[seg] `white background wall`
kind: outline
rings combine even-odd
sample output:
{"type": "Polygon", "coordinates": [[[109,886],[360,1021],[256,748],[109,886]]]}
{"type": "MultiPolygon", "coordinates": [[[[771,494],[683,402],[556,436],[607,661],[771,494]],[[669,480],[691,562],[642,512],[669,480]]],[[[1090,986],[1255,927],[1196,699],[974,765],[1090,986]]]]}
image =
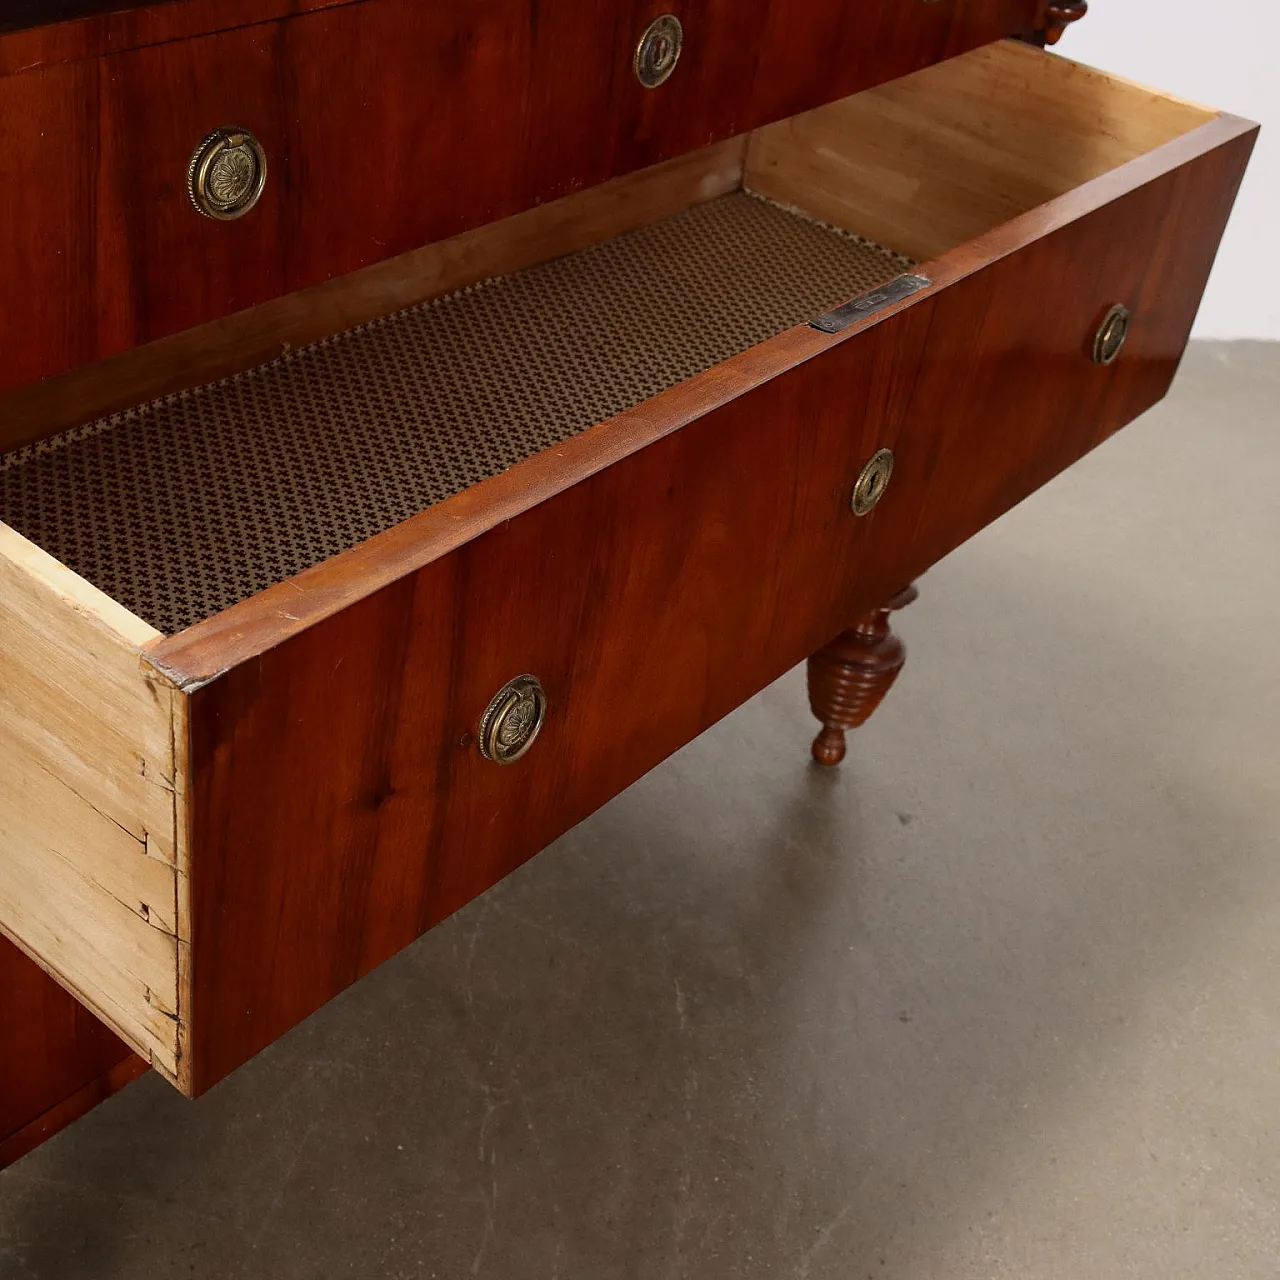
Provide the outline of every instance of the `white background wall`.
{"type": "Polygon", "coordinates": [[[1259,121],[1264,125],[1200,312],[1194,336],[1205,338],[1262,338],[1280,341],[1280,0],[1091,0],[1089,15],[1069,29],[1055,49],[1064,55],[1192,100],[1259,121]]]}

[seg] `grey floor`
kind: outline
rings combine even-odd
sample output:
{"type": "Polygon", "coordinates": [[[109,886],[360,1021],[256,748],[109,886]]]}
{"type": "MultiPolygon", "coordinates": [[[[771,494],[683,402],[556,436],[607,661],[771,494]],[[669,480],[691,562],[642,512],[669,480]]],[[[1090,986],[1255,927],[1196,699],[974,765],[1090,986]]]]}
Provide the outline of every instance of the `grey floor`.
{"type": "Polygon", "coordinates": [[[1171,400],[930,573],[901,627],[912,653],[904,678],[835,774],[805,764],[810,730],[800,672],[793,672],[502,885],[358,986],[195,1105],[148,1077],[0,1177],[0,1276],[8,1277],[530,1278],[988,1280],[1277,1277],[1280,1263],[1280,346],[1193,347],[1171,400]]]}

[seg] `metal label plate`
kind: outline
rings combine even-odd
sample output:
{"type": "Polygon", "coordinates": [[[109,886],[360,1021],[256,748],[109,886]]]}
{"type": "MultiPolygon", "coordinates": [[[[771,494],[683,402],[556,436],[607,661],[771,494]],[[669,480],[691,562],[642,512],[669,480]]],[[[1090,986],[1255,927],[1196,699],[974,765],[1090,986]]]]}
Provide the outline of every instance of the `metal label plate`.
{"type": "Polygon", "coordinates": [[[810,321],[811,327],[828,334],[840,332],[862,318],[913,295],[931,285],[932,281],[923,275],[908,273],[857,297],[849,302],[810,321]]]}

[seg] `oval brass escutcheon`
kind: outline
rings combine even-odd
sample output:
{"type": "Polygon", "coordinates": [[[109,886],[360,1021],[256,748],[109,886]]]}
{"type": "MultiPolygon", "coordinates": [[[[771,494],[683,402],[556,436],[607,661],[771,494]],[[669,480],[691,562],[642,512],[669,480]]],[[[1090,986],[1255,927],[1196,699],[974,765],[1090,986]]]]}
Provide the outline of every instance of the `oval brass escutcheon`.
{"type": "Polygon", "coordinates": [[[193,153],[188,170],[188,194],[196,210],[204,216],[219,220],[233,220],[243,216],[258,202],[266,183],[267,161],[264,149],[252,133],[243,128],[228,126],[215,130],[205,137],[193,153]]]}
{"type": "Polygon", "coordinates": [[[477,739],[480,752],[485,758],[501,764],[508,764],[517,760],[529,750],[541,729],[545,719],[547,703],[545,691],[535,676],[525,674],[510,680],[491,700],[481,719],[477,739]]]}
{"type": "Polygon", "coordinates": [[[1124,305],[1116,304],[1109,309],[1099,327],[1094,339],[1093,354],[1094,362],[1103,366],[1112,364],[1120,353],[1128,336],[1132,315],[1124,305]]]}
{"type": "Polygon", "coordinates": [[[865,516],[877,505],[885,491],[894,468],[894,456],[891,450],[884,448],[876,452],[862,469],[855,483],[851,503],[855,516],[865,516]]]}
{"type": "Polygon", "coordinates": [[[683,41],[683,29],[679,19],[674,14],[665,14],[655,19],[645,31],[637,47],[634,60],[635,73],[641,84],[647,88],[655,88],[664,83],[673,72],[680,57],[683,41]]]}

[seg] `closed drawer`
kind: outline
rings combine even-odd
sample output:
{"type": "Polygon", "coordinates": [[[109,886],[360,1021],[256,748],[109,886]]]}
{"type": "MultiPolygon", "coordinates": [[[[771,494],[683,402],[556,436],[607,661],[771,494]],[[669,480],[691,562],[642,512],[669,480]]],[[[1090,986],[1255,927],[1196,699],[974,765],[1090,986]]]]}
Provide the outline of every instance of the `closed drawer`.
{"type": "Polygon", "coordinates": [[[146,1070],[146,1066],[90,1014],[9,942],[0,936],[0,989],[3,993],[3,1017],[0,1021],[0,1170],[13,1163],[146,1070]]]}
{"type": "MultiPolygon", "coordinates": [[[[661,7],[613,0],[473,0],[465,5],[369,0],[0,76],[0,110],[10,171],[22,178],[0,226],[0,390],[71,368],[398,254],[836,98],[1037,23],[1038,0],[868,0],[853,7],[841,0],[672,1],[685,39],[675,71],[657,88],[642,87],[631,65],[638,43],[661,7]],[[199,217],[187,195],[188,162],[204,136],[225,125],[248,129],[261,144],[268,177],[258,204],[234,222],[199,217]]],[[[182,11],[210,6],[187,1],[145,13],[155,39],[183,29],[182,11]]]]}
{"type": "MultiPolygon", "coordinates": [[[[1256,129],[1012,43],[993,46],[707,151],[477,232],[205,334],[233,363],[299,344],[324,320],[360,321],[413,292],[426,303],[224,381],[33,444],[0,462],[2,695],[5,699],[0,924],[189,1093],[203,1090],[366,971],[491,884],[1161,396],[1175,370],[1256,129]],[[855,478],[879,449],[895,454],[893,478],[869,514],[850,510],[855,478]],[[540,713],[541,733],[514,763],[485,758],[495,708],[511,751],[540,713]],[[882,306],[867,289],[898,281],[882,306]],[[1129,325],[1098,333],[1118,307],[1129,325]]],[[[175,347],[162,346],[70,397],[82,409],[112,405],[121,385],[174,393],[175,347]]],[[[50,423],[69,402],[50,397],[50,423]]]]}

